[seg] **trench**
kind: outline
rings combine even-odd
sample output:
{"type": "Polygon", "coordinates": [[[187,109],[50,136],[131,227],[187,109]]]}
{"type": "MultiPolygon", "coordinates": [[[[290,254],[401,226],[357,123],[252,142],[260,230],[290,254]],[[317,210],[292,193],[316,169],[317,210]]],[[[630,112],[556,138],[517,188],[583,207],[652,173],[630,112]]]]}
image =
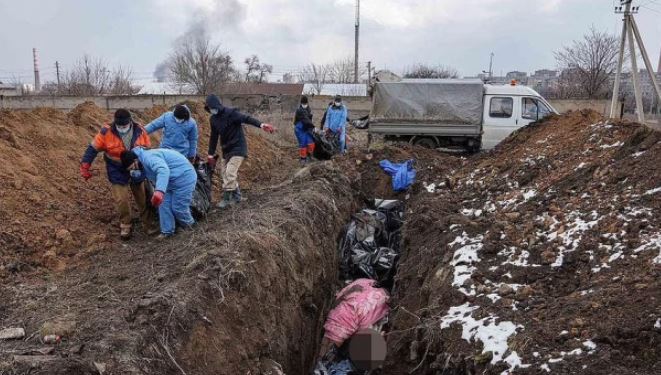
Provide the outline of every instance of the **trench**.
{"type": "MultiPolygon", "coordinates": [[[[374,288],[386,291],[388,297],[392,295],[398,262],[401,253],[402,229],[404,221],[405,205],[400,201],[375,198],[368,202],[365,207],[350,216],[348,222],[343,228],[337,242],[338,272],[339,289],[348,290],[358,280],[374,280],[374,288]]],[[[333,344],[330,350],[317,352],[311,362],[312,366],[306,369],[306,374],[322,375],[339,374],[373,374],[377,371],[383,371],[383,358],[376,358],[362,369],[361,364],[365,365],[364,361],[355,362],[348,348],[353,345],[352,351],[360,344],[352,344],[356,340],[349,336],[340,347],[333,344]]],[[[390,311],[385,316],[367,327],[384,335],[389,331],[390,311]]],[[[324,337],[325,329],[323,324],[332,313],[326,308],[320,319],[322,323],[317,329],[318,349],[324,337]]],[[[337,307],[339,299],[334,292],[325,303],[326,306],[337,307]]],[[[363,350],[374,352],[373,348],[363,344],[363,350]]],[[[347,291],[345,295],[352,293],[347,291]]]]}

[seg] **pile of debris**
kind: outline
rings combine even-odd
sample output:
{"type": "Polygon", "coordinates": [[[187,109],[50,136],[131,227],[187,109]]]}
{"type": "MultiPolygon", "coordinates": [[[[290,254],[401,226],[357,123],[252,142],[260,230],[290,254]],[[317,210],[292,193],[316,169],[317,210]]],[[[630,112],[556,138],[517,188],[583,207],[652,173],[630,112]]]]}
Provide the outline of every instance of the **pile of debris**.
{"type": "Polygon", "coordinates": [[[661,207],[661,134],[639,124],[607,122],[594,112],[575,112],[520,129],[491,153],[464,161],[449,177],[424,181],[427,191],[414,196],[408,206],[417,213],[405,227],[405,251],[402,258],[395,299],[401,307],[395,315],[388,370],[394,374],[420,369],[490,373],[537,373],[541,372],[649,374],[658,373],[661,356],[661,304],[658,293],[661,282],[661,221],[657,220],[661,207]]]}

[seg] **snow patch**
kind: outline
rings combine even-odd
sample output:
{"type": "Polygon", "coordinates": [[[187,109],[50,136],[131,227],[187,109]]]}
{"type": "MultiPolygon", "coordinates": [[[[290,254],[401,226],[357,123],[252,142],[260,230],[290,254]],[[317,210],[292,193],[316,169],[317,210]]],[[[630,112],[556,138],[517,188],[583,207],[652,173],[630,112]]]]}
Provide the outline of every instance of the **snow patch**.
{"type": "Polygon", "coordinates": [[[646,191],[643,195],[645,195],[646,196],[655,194],[661,192],[661,187],[660,187],[646,191]]]}
{"type": "MultiPolygon", "coordinates": [[[[472,312],[479,308],[466,303],[463,305],[449,308],[447,315],[441,319],[441,329],[448,328],[455,323],[462,325],[462,338],[468,342],[481,341],[483,345],[482,353],[492,352],[492,357],[491,364],[495,364],[503,360],[505,353],[509,351],[508,342],[509,337],[516,333],[517,329],[521,329],[524,327],[508,321],[501,321],[497,322],[498,318],[493,315],[477,320],[472,317],[472,312]]],[[[505,360],[510,366],[510,371],[517,367],[530,366],[528,365],[523,365],[517,353],[512,351],[505,360]]]]}

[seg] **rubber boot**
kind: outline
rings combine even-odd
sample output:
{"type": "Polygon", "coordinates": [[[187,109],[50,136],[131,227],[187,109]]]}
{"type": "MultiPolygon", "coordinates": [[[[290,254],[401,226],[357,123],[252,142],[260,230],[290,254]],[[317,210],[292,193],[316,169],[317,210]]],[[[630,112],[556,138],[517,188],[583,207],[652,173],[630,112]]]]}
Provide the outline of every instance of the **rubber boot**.
{"type": "Polygon", "coordinates": [[[233,204],[237,204],[241,203],[242,199],[242,195],[240,190],[241,189],[237,188],[238,189],[232,192],[232,196],[231,203],[233,204]]]}
{"type": "Polygon", "coordinates": [[[232,202],[233,191],[224,191],[223,194],[223,200],[217,204],[216,208],[224,209],[228,207],[229,207],[232,202]]]}

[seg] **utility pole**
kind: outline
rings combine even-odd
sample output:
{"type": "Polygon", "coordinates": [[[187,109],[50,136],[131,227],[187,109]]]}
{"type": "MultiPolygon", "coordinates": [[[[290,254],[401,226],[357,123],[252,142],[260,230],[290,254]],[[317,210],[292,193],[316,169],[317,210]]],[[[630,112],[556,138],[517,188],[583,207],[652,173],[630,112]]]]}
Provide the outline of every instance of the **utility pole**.
{"type": "Polygon", "coordinates": [[[358,83],[359,79],[358,74],[359,76],[359,37],[360,15],[360,0],[356,0],[355,21],[355,45],[354,68],[354,83],[358,83]]]}
{"type": "Polygon", "coordinates": [[[642,101],[642,96],[641,87],[638,74],[636,52],[634,38],[638,46],[657,97],[661,102],[661,90],[657,81],[650,59],[644,46],[642,38],[633,15],[638,13],[639,7],[632,7],[632,0],[621,0],[621,5],[624,5],[624,11],[622,6],[616,7],[614,11],[618,14],[624,14],[622,32],[620,42],[618,65],[614,85],[610,118],[616,118],[616,109],[618,101],[622,67],[624,58],[624,48],[627,37],[628,39],[631,58],[632,74],[638,121],[644,123],[644,109],[642,101]]]}
{"type": "Polygon", "coordinates": [[[494,54],[492,51],[490,54],[489,75],[489,80],[491,81],[493,77],[493,72],[492,67],[493,69],[493,62],[494,54]]]}
{"type": "Polygon", "coordinates": [[[59,92],[60,86],[60,74],[59,63],[57,60],[55,64],[56,70],[57,84],[58,90],[59,92]]]}
{"type": "Polygon", "coordinates": [[[34,78],[35,92],[38,92],[37,93],[41,91],[40,80],[40,76],[38,60],[37,49],[33,47],[33,58],[34,74],[34,78]]]}
{"type": "Polygon", "coordinates": [[[371,65],[371,61],[369,61],[367,62],[368,72],[368,88],[371,83],[372,70],[371,65]]]}

